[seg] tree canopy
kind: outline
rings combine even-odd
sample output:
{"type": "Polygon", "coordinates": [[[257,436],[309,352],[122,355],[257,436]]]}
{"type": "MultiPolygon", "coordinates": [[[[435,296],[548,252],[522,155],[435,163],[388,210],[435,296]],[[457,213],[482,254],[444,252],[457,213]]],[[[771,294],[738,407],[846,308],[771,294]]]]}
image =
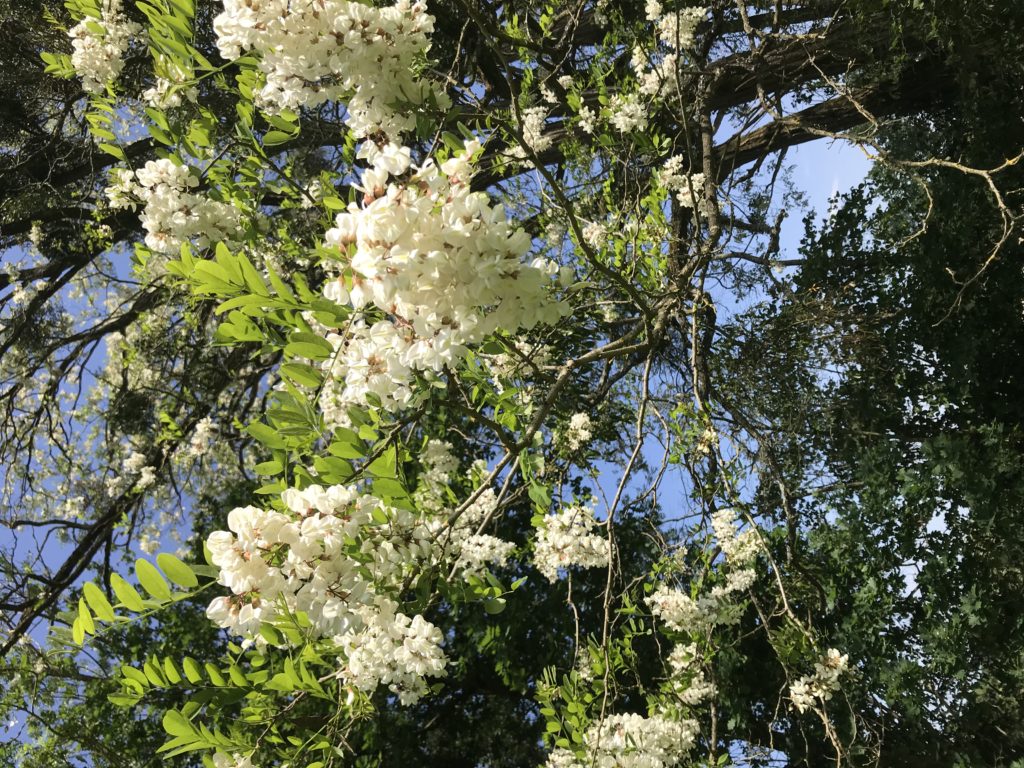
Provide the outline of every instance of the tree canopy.
{"type": "Polygon", "coordinates": [[[3,758],[21,766],[548,766],[1024,766],[1024,460],[1024,278],[1020,256],[1024,9],[1011,0],[664,1],[358,3],[347,0],[0,1],[0,459],[4,468],[0,597],[3,758]],[[793,180],[790,149],[817,140],[857,146],[872,162],[868,177],[818,215],[793,180]]]}

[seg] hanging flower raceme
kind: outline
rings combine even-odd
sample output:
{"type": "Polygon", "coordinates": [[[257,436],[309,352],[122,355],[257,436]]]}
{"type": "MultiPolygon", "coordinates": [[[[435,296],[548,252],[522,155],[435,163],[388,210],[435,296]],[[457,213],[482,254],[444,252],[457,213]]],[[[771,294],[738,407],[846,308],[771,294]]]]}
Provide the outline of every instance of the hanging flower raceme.
{"type": "Polygon", "coordinates": [[[115,169],[111,174],[112,182],[105,192],[113,208],[133,208],[142,206],[140,220],[146,232],[145,245],[157,254],[176,254],[182,243],[193,239],[199,247],[206,247],[212,242],[226,239],[236,234],[241,224],[241,212],[232,205],[210,199],[205,195],[194,191],[199,185],[199,179],[188,166],[176,164],[170,159],[150,160],[136,172],[124,169],[115,169]]]}
{"type": "Polygon", "coordinates": [[[447,492],[460,463],[452,453],[452,446],[442,440],[429,440],[420,456],[423,469],[415,495],[416,508],[432,515],[431,527],[445,556],[456,563],[456,569],[462,577],[479,576],[488,569],[506,564],[515,549],[515,544],[481,531],[494,517],[498,508],[498,498],[492,488],[485,488],[452,524],[448,522],[455,511],[450,507],[447,492]]]}
{"type": "Polygon", "coordinates": [[[434,21],[423,3],[412,3],[402,0],[391,7],[379,8],[346,0],[224,0],[224,11],[213,20],[219,49],[224,58],[237,59],[245,50],[258,54],[265,83],[254,97],[265,109],[274,112],[302,107],[314,107],[329,101],[347,101],[347,122],[358,138],[381,133],[394,139],[415,127],[415,112],[411,109],[395,110],[395,104],[419,105],[431,99],[440,106],[447,106],[446,94],[414,74],[430,46],[428,35],[432,32],[434,21]]]}
{"type": "Polygon", "coordinates": [[[693,746],[697,732],[697,722],[690,720],[680,720],[658,715],[644,717],[638,714],[611,715],[589,728],[584,735],[583,744],[586,756],[582,761],[570,750],[559,748],[552,752],[544,768],[580,768],[592,766],[599,768],[670,768],[678,764],[693,746]]]}
{"type": "Polygon", "coordinates": [[[400,613],[396,600],[405,578],[419,566],[433,560],[436,549],[433,532],[417,513],[390,507],[378,499],[346,486],[321,487],[313,485],[301,491],[292,489],[281,495],[288,512],[246,507],[233,510],[228,516],[229,531],[215,531],[207,540],[212,562],[220,571],[218,581],[233,594],[213,599],[206,613],[213,622],[251,641],[266,642],[258,633],[262,625],[302,613],[308,618],[310,637],[331,639],[339,654],[339,679],[367,693],[383,683],[408,704],[428,691],[424,677],[443,676],[445,664],[440,631],[420,616],[410,617],[400,613]]]}
{"type": "Polygon", "coordinates": [[[81,79],[83,88],[88,94],[101,94],[107,85],[118,77],[124,65],[124,55],[130,45],[132,38],[142,32],[141,26],[128,20],[121,12],[121,0],[103,0],[100,19],[87,16],[71,28],[68,33],[72,43],[71,65],[81,79]]]}
{"type": "Polygon", "coordinates": [[[813,674],[803,676],[790,685],[790,697],[797,710],[801,712],[816,705],[816,700],[823,703],[830,700],[841,688],[840,678],[847,673],[849,657],[832,648],[816,663],[813,674]]]}
{"type": "Polygon", "coordinates": [[[741,607],[735,596],[749,589],[756,580],[757,573],[752,566],[761,546],[759,537],[754,529],[739,530],[736,509],[722,509],[713,514],[711,523],[720,549],[726,557],[724,579],[705,593],[693,597],[690,590],[676,589],[662,582],[645,600],[654,615],[673,631],[701,633],[716,625],[736,624],[741,616],[741,607]]]}
{"type": "Polygon", "coordinates": [[[492,206],[485,194],[471,191],[469,183],[480,144],[471,140],[462,154],[438,166],[430,159],[418,168],[412,165],[410,149],[391,144],[380,147],[367,141],[359,153],[373,165],[362,174],[363,205],[351,204],[326,234],[326,242],[339,250],[338,275],[324,288],[326,297],[356,309],[349,327],[327,334],[337,353],[323,366],[329,378],[320,403],[329,424],[346,424],[348,406],[371,404],[370,395],[386,410],[398,411],[411,403],[417,375],[434,377],[445,368],[456,368],[471,347],[497,331],[511,332],[557,321],[568,309],[550,296],[554,276],[560,275],[559,265],[544,259],[523,263],[531,242],[528,234],[510,224],[501,206],[492,206]]]}
{"type": "Polygon", "coordinates": [[[544,518],[539,527],[535,547],[534,560],[539,571],[551,582],[557,580],[559,570],[571,567],[602,567],[608,565],[610,557],[609,543],[605,537],[592,533],[596,523],[592,508],[576,505],[572,505],[544,518]]]}

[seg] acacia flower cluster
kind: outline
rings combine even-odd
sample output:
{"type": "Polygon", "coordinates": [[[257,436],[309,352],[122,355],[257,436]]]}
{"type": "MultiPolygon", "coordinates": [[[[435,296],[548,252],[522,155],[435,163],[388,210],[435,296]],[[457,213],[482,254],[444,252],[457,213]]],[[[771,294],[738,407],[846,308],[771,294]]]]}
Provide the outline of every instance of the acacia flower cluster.
{"type": "Polygon", "coordinates": [[[432,516],[428,523],[438,544],[437,558],[444,556],[455,561],[456,568],[463,578],[480,575],[489,568],[504,565],[515,550],[515,544],[480,531],[494,516],[498,507],[498,499],[492,488],[485,488],[451,525],[447,522],[454,512],[449,505],[449,488],[459,464],[449,443],[439,440],[429,440],[420,457],[423,469],[415,495],[417,509],[432,516]]]}
{"type": "Polygon", "coordinates": [[[688,162],[684,156],[676,155],[667,160],[658,174],[661,183],[667,190],[677,193],[677,199],[684,208],[695,208],[699,211],[704,209],[703,201],[705,192],[706,178],[703,173],[687,173],[685,169],[688,162]]]}
{"type": "Polygon", "coordinates": [[[672,718],[657,714],[647,717],[633,713],[612,715],[589,727],[584,736],[583,744],[586,756],[582,761],[572,752],[563,748],[555,749],[548,758],[545,768],[670,768],[678,764],[693,746],[698,730],[697,722],[672,718]]]}
{"type": "Polygon", "coordinates": [[[536,567],[551,583],[557,580],[559,570],[573,566],[584,567],[602,567],[608,565],[610,557],[609,542],[605,537],[592,533],[597,523],[592,509],[578,504],[565,507],[556,513],[546,516],[539,527],[535,545],[534,559],[536,567]]]}
{"type": "Polygon", "coordinates": [[[723,508],[713,515],[712,524],[719,546],[726,557],[728,569],[723,583],[716,584],[709,592],[694,597],[689,590],[677,589],[662,583],[645,599],[653,614],[659,618],[672,630],[679,632],[703,632],[716,625],[735,624],[741,617],[733,596],[747,590],[756,581],[756,572],[752,566],[761,546],[756,532],[750,529],[740,532],[736,520],[736,510],[723,508]]]}
{"type": "Polygon", "coordinates": [[[669,690],[673,693],[680,703],[690,706],[695,706],[716,694],[716,687],[706,679],[703,671],[697,667],[699,657],[696,645],[692,644],[687,645],[677,644],[670,653],[668,659],[668,666],[671,673],[668,683],[669,690]]]}
{"type": "Polygon", "coordinates": [[[366,406],[372,397],[386,410],[397,411],[411,404],[416,374],[437,375],[445,368],[456,368],[470,347],[500,329],[509,332],[555,322],[567,311],[565,305],[551,298],[552,279],[561,273],[557,263],[538,258],[528,265],[522,260],[531,246],[529,235],[509,224],[502,206],[492,206],[485,194],[471,191],[469,184],[480,143],[469,141],[462,153],[438,166],[431,159],[414,168],[409,148],[365,142],[359,153],[373,164],[361,176],[362,207],[354,203],[336,217],[335,226],[325,234],[327,243],[339,250],[339,275],[325,286],[326,297],[356,309],[348,328],[327,335],[336,352],[324,365],[328,381],[320,402],[328,424],[346,424],[348,406],[366,406]]]}
{"type": "Polygon", "coordinates": [[[387,685],[403,704],[413,704],[428,692],[427,677],[445,677],[447,660],[441,648],[442,631],[419,615],[411,618],[399,612],[397,604],[385,598],[372,608],[362,610],[364,627],[360,632],[348,633],[340,639],[346,661],[337,676],[363,692],[371,692],[380,684],[387,685]]]}
{"type": "Polygon", "coordinates": [[[567,426],[561,438],[567,448],[571,451],[576,451],[588,443],[592,436],[590,416],[586,413],[582,412],[578,412],[571,417],[567,426]]]}
{"type": "Polygon", "coordinates": [[[522,111],[520,128],[524,146],[518,144],[510,150],[513,157],[523,159],[528,156],[526,146],[535,154],[539,154],[550,148],[553,142],[552,136],[545,136],[544,132],[548,115],[548,110],[542,106],[526,108],[522,111]]]}
{"type": "Polygon", "coordinates": [[[396,103],[423,104],[431,98],[442,107],[448,105],[444,94],[414,74],[430,45],[428,36],[433,30],[434,20],[423,3],[404,0],[384,9],[346,0],[224,0],[224,11],[213,20],[219,50],[226,59],[238,58],[244,50],[258,54],[265,83],[255,98],[269,111],[317,106],[327,101],[347,100],[347,122],[358,138],[382,133],[393,139],[415,127],[415,109],[395,110],[396,103]]]}
{"type": "Polygon", "coordinates": [[[185,70],[174,63],[162,60],[157,65],[157,77],[154,85],[141,93],[142,100],[152,107],[159,109],[171,109],[181,106],[184,98],[191,102],[195,102],[198,97],[198,88],[193,85],[186,85],[193,79],[193,73],[185,70]]]}
{"type": "Polygon", "coordinates": [[[752,528],[747,528],[741,532],[738,527],[736,510],[729,508],[725,508],[716,511],[711,518],[712,527],[720,548],[730,563],[734,565],[747,565],[755,558],[760,549],[760,542],[757,532],[752,528]]]}
{"type": "Polygon", "coordinates": [[[163,158],[149,161],[135,172],[125,169],[115,169],[112,173],[112,183],[105,191],[112,207],[136,209],[140,204],[142,208],[140,219],[146,232],[145,245],[156,254],[173,254],[178,252],[182,243],[193,239],[200,248],[234,235],[240,226],[241,212],[233,206],[192,191],[199,186],[199,179],[188,166],[176,164],[170,159],[163,158]]]}
{"type": "Polygon", "coordinates": [[[445,674],[440,632],[421,617],[408,617],[401,613],[391,595],[398,595],[404,578],[419,564],[431,558],[433,534],[417,514],[385,505],[378,499],[347,486],[322,487],[314,485],[302,490],[291,489],[281,494],[288,513],[250,507],[238,508],[228,513],[228,531],[216,531],[206,540],[212,563],[220,568],[219,583],[231,589],[232,595],[213,599],[207,610],[208,617],[217,624],[249,639],[256,639],[261,624],[301,612],[308,618],[313,636],[331,638],[341,652],[339,679],[367,693],[384,683],[405,702],[412,702],[428,690],[424,677],[445,674]]]}
{"type": "Polygon", "coordinates": [[[229,755],[222,752],[216,752],[212,757],[214,768],[254,768],[253,764],[248,756],[236,754],[229,755]]]}
{"type": "Polygon", "coordinates": [[[103,92],[107,84],[116,79],[123,68],[123,57],[134,37],[142,32],[141,26],[128,20],[121,12],[121,0],[103,0],[100,20],[86,16],[70,29],[68,33],[72,43],[71,65],[81,79],[83,88],[87,93],[98,94],[103,92]]]}
{"type": "Polygon", "coordinates": [[[814,706],[816,699],[824,702],[830,700],[835,692],[840,689],[840,679],[848,670],[848,656],[833,648],[827,651],[826,655],[816,662],[813,674],[801,677],[790,686],[790,697],[795,707],[801,712],[814,706]]]}

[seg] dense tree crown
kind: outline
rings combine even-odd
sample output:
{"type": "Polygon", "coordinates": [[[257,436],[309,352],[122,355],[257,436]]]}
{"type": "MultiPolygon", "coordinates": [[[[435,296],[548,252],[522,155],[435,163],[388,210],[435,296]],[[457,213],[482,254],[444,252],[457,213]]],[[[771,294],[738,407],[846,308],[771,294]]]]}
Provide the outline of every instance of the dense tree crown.
{"type": "Polygon", "coordinates": [[[677,766],[1024,766],[1024,411],[1024,273],[1021,266],[1024,9],[1011,0],[756,0],[652,0],[356,2],[348,0],[0,0],[0,460],[3,470],[0,611],[5,762],[23,766],[658,768],[677,766]],[[873,162],[868,178],[817,217],[792,181],[786,150],[813,140],[856,144],[873,162]],[[804,223],[798,247],[782,236],[785,220],[804,223]]]}

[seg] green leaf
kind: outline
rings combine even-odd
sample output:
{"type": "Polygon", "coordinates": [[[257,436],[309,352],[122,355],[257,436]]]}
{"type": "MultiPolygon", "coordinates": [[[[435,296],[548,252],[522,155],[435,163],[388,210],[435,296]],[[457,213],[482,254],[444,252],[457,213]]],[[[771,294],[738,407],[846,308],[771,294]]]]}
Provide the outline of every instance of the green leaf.
{"type": "Polygon", "coordinates": [[[162,553],[157,556],[157,563],[161,569],[174,584],[186,588],[192,588],[198,586],[198,580],[190,567],[182,561],[173,555],[168,553],[162,553]]]}
{"type": "Polygon", "coordinates": [[[530,499],[534,501],[535,506],[538,512],[542,514],[547,514],[551,506],[551,502],[549,490],[544,486],[534,483],[530,483],[528,491],[530,499]]]}
{"type": "Polygon", "coordinates": [[[262,422],[255,422],[246,426],[246,431],[260,442],[268,447],[272,449],[283,449],[287,447],[287,444],[276,429],[262,422]]]}
{"type": "Polygon", "coordinates": [[[204,666],[207,675],[213,684],[220,687],[226,685],[226,682],[223,676],[215,666],[207,662],[204,666]]]}
{"type": "Polygon", "coordinates": [[[242,672],[237,665],[232,665],[228,670],[231,681],[238,687],[243,688],[248,687],[248,682],[242,672]]]}
{"type": "Polygon", "coordinates": [[[182,661],[182,666],[185,676],[190,683],[199,683],[204,679],[200,668],[195,659],[186,656],[182,661]]]}
{"type": "Polygon", "coordinates": [[[129,610],[136,612],[142,612],[145,608],[142,598],[132,585],[123,579],[120,575],[115,573],[111,575],[110,583],[113,590],[123,606],[129,610]]]}
{"type": "Polygon", "coordinates": [[[115,621],[116,617],[112,607],[100,588],[94,582],[88,582],[83,585],[83,594],[86,601],[96,616],[101,620],[109,623],[115,621]]]}
{"type": "Polygon", "coordinates": [[[172,736],[185,736],[194,737],[197,733],[195,728],[191,722],[176,710],[170,709],[163,715],[162,724],[165,731],[172,736]]]}
{"type": "Polygon", "coordinates": [[[313,360],[324,360],[328,358],[333,351],[333,347],[325,339],[322,344],[305,341],[295,341],[288,343],[285,347],[285,352],[295,357],[305,358],[313,360]]]}
{"type": "Polygon", "coordinates": [[[263,145],[267,147],[277,146],[286,142],[293,138],[293,134],[290,134],[283,131],[271,130],[266,133],[263,137],[263,145]]]}
{"type": "Polygon", "coordinates": [[[84,598],[79,598],[79,619],[84,632],[90,634],[95,634],[96,630],[92,615],[84,598]]]}
{"type": "Polygon", "coordinates": [[[282,692],[290,692],[296,690],[296,685],[289,676],[283,673],[277,673],[270,681],[266,683],[264,687],[270,690],[282,692]]]}
{"type": "Polygon", "coordinates": [[[369,474],[379,478],[397,478],[397,451],[390,447],[366,467],[366,470],[369,474]]]}
{"type": "Polygon", "coordinates": [[[155,657],[143,663],[143,672],[152,685],[159,687],[165,687],[167,684],[167,680],[164,675],[155,657]]]}
{"type": "Polygon", "coordinates": [[[181,682],[182,677],[172,659],[166,656],[163,663],[163,672],[169,683],[173,685],[181,682]]]}
{"type": "Polygon", "coordinates": [[[484,601],[484,606],[485,610],[488,614],[495,615],[502,613],[506,607],[506,600],[503,598],[493,598],[484,601]]]}
{"type": "Polygon", "coordinates": [[[276,459],[258,463],[254,468],[255,473],[262,476],[276,476],[284,471],[284,466],[281,461],[276,459]]]}
{"type": "Polygon", "coordinates": [[[138,559],[135,566],[137,579],[146,592],[159,601],[164,602],[171,599],[171,592],[168,584],[155,566],[145,559],[138,559]]]}
{"type": "Polygon", "coordinates": [[[134,667],[127,665],[123,665],[121,668],[122,675],[127,679],[137,683],[145,689],[150,687],[150,682],[148,677],[140,670],[134,667]]]}
{"type": "Polygon", "coordinates": [[[126,156],[122,148],[117,145],[106,143],[100,143],[98,146],[100,150],[120,160],[125,160],[126,156]]]}
{"type": "Polygon", "coordinates": [[[113,693],[107,695],[107,700],[116,706],[123,707],[131,707],[136,705],[139,701],[139,697],[133,694],[119,693],[113,693]]]}
{"type": "Polygon", "coordinates": [[[310,365],[294,362],[289,362],[281,365],[279,369],[282,375],[297,384],[309,387],[319,387],[323,380],[323,374],[318,370],[310,365]]]}

